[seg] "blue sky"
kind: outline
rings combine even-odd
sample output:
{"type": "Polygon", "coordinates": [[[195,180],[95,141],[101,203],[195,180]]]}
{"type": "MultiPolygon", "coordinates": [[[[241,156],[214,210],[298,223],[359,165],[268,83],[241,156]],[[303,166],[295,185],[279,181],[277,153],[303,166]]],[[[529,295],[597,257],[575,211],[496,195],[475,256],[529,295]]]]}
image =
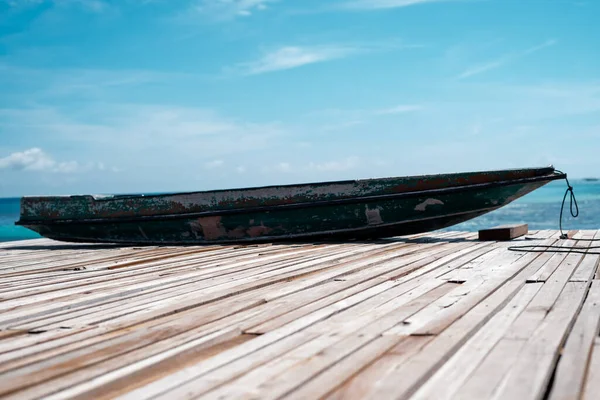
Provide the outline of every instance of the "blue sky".
{"type": "Polygon", "coordinates": [[[0,196],[47,194],[143,192],[197,190],[285,183],[553,165],[575,177],[600,176],[600,24],[600,2],[589,0],[189,0],[0,0],[0,196]]]}

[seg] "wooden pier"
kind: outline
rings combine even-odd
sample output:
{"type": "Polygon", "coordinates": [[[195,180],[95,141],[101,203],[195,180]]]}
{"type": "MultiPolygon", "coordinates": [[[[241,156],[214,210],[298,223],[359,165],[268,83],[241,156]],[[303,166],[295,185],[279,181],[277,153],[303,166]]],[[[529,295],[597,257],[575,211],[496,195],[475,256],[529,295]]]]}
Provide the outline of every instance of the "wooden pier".
{"type": "Polygon", "coordinates": [[[43,239],[0,244],[0,398],[29,399],[177,399],[181,398],[256,399],[279,398],[312,399],[597,399],[600,392],[600,285],[598,249],[576,252],[537,252],[511,251],[509,247],[522,245],[574,247],[598,246],[587,239],[600,239],[600,231],[577,231],[570,240],[561,240],[557,231],[535,231],[509,242],[479,241],[475,232],[439,232],[372,242],[281,244],[245,246],[130,247],[61,243],[43,239]]]}

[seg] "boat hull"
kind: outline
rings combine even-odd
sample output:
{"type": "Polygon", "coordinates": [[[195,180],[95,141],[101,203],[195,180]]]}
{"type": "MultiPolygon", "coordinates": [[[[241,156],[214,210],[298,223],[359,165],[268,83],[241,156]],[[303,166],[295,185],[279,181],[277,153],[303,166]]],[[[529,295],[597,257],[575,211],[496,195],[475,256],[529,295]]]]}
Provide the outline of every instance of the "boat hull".
{"type": "MultiPolygon", "coordinates": [[[[458,184],[423,190],[401,190],[396,192],[369,194],[362,196],[340,196],[308,201],[282,201],[283,197],[273,204],[268,202],[235,207],[214,207],[196,211],[149,213],[142,215],[120,215],[109,217],[80,212],[84,217],[34,220],[31,215],[17,223],[52,239],[73,242],[91,242],[137,244],[219,244],[285,241],[300,241],[364,239],[374,239],[433,231],[463,222],[500,208],[555,179],[563,177],[551,171],[541,170],[537,175],[504,180],[493,180],[489,182],[458,184]]],[[[140,201],[139,198],[130,197],[116,200],[123,201],[140,201]]]]}

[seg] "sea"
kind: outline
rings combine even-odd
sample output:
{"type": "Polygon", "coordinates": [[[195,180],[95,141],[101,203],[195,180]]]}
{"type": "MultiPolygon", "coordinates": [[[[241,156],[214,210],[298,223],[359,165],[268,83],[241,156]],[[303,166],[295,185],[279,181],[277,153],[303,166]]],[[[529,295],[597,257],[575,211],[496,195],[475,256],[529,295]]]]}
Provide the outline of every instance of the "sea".
{"type": "MultiPolygon", "coordinates": [[[[469,221],[444,229],[449,230],[476,231],[481,229],[504,224],[523,223],[528,224],[530,230],[549,229],[558,229],[560,210],[566,187],[565,180],[552,182],[502,208],[469,221]]],[[[576,180],[571,181],[579,208],[579,214],[577,218],[571,217],[569,197],[567,198],[563,215],[563,230],[580,229],[600,229],[600,181],[576,180]]],[[[25,228],[14,225],[15,221],[19,218],[20,198],[0,198],[0,242],[40,238],[38,234],[25,228]]]]}

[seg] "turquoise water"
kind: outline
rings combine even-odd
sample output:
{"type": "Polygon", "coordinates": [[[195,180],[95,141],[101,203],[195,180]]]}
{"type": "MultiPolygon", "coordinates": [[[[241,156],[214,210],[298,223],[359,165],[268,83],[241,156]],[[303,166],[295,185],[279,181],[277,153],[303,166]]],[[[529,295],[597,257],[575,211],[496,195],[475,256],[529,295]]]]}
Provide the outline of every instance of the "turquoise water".
{"type": "MultiPolygon", "coordinates": [[[[530,230],[547,229],[558,229],[561,204],[567,186],[564,180],[553,182],[531,193],[500,209],[467,222],[454,226],[447,230],[459,230],[474,231],[498,225],[517,223],[527,223],[530,230]]],[[[581,180],[570,180],[579,206],[579,217],[572,218],[569,209],[569,197],[567,197],[563,214],[563,230],[578,229],[600,229],[600,181],[592,182],[581,180]]]]}
{"type": "Polygon", "coordinates": [[[14,225],[14,222],[19,218],[20,204],[19,198],[0,198],[0,242],[37,238],[41,237],[38,234],[25,228],[14,225]]]}
{"type": "MultiPolygon", "coordinates": [[[[497,225],[513,223],[527,223],[532,230],[541,229],[558,229],[558,219],[562,200],[566,186],[565,181],[557,181],[549,184],[498,210],[475,219],[452,227],[446,230],[462,230],[473,231],[497,225]]],[[[583,181],[571,181],[579,204],[580,211],[579,217],[575,219],[570,216],[567,203],[563,221],[563,229],[600,229],[600,182],[589,182],[583,181]]],[[[13,225],[19,216],[19,198],[0,198],[0,242],[36,238],[40,237],[37,234],[25,228],[13,225]]]]}

